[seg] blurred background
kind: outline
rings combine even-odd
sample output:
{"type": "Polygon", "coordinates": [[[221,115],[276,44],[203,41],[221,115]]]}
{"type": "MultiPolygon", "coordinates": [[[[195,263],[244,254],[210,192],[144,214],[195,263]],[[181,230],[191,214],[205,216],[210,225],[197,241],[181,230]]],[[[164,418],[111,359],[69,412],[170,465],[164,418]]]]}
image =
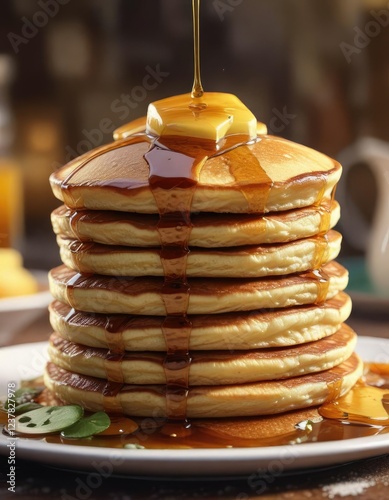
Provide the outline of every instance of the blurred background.
{"type": "MultiPolygon", "coordinates": [[[[59,204],[49,189],[48,178],[51,172],[72,158],[110,140],[114,129],[146,113],[147,103],[174,94],[190,92],[193,72],[191,0],[1,0],[0,26],[0,246],[14,246],[22,251],[26,267],[47,269],[59,263],[58,251],[50,226],[50,211],[59,204]]],[[[229,92],[238,95],[260,120],[267,124],[271,132],[310,146],[336,158],[343,149],[365,134],[389,142],[389,5],[387,0],[202,0],[201,12],[202,77],[205,90],[229,92]]],[[[377,195],[377,186],[371,171],[361,164],[356,166],[347,180],[350,196],[359,204],[367,221],[371,221],[377,195]]],[[[363,250],[344,241],[343,255],[360,254],[363,250]]]]}

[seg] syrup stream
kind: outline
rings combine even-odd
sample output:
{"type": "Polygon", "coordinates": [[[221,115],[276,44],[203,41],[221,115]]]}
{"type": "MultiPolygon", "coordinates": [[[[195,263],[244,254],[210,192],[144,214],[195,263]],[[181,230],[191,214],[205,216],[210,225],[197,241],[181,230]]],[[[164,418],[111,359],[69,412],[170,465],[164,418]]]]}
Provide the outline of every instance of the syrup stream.
{"type": "Polygon", "coordinates": [[[200,0],[192,0],[193,24],[194,46],[194,81],[192,90],[191,95],[192,98],[200,98],[203,96],[204,92],[201,81],[200,62],[200,31],[199,24],[200,0]]]}

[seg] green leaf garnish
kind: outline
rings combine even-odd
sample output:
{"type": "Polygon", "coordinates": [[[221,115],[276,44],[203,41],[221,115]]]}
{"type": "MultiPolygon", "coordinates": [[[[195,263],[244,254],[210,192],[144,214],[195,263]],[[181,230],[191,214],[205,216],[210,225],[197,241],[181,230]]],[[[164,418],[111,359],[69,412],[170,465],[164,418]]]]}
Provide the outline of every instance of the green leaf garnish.
{"type": "Polygon", "coordinates": [[[61,436],[65,438],[84,438],[89,437],[105,430],[109,427],[111,422],[109,416],[105,412],[101,411],[88,416],[81,419],[71,426],[67,428],[61,432],[61,436]]]}
{"type": "Polygon", "coordinates": [[[26,402],[15,407],[15,414],[18,415],[34,410],[35,410],[42,407],[43,406],[39,404],[34,402],[26,402]]]}
{"type": "Polygon", "coordinates": [[[57,432],[66,428],[72,425],[80,419],[83,415],[83,410],[81,406],[75,405],[70,405],[68,406],[56,406],[44,407],[24,413],[16,418],[16,431],[20,433],[31,434],[45,434],[57,432]]]}

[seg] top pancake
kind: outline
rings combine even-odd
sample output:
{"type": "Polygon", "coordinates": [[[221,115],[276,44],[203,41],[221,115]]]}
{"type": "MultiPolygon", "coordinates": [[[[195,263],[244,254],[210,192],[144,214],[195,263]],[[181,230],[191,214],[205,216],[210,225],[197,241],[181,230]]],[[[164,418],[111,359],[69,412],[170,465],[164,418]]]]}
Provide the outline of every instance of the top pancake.
{"type": "MultiPolygon", "coordinates": [[[[210,157],[204,162],[199,175],[199,181],[193,196],[192,211],[197,212],[262,213],[282,211],[311,205],[331,196],[331,191],[341,176],[341,165],[332,159],[307,147],[274,136],[259,136],[256,142],[242,145],[210,157]]],[[[158,213],[158,209],[152,192],[149,185],[149,166],[144,156],[149,150],[151,141],[144,136],[135,137],[133,136],[96,149],[78,158],[51,175],[50,182],[55,196],[72,209],[112,210],[142,213],[158,213]]]]}

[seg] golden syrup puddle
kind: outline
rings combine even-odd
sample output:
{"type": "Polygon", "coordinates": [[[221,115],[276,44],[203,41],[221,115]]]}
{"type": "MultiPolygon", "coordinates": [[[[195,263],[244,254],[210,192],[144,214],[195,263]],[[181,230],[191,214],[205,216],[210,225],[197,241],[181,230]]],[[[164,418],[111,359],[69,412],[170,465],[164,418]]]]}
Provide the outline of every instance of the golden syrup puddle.
{"type": "Polygon", "coordinates": [[[389,365],[365,364],[367,370],[363,380],[359,380],[352,390],[342,397],[336,398],[320,406],[319,411],[320,415],[327,418],[341,420],[345,422],[352,422],[374,426],[389,426],[389,365]],[[380,387],[369,385],[369,382],[381,385],[380,387]]]}
{"type": "MultiPolygon", "coordinates": [[[[347,439],[389,434],[389,365],[383,364],[379,365],[366,363],[364,376],[357,383],[345,396],[337,397],[337,387],[331,388],[331,396],[336,398],[317,407],[294,411],[267,417],[251,417],[215,419],[194,419],[184,423],[168,421],[164,418],[131,418],[119,415],[111,415],[111,426],[104,432],[87,439],[66,439],[56,435],[45,435],[44,440],[49,443],[110,448],[141,447],[152,449],[215,448],[255,447],[297,445],[311,442],[339,441],[347,439]]],[[[36,400],[43,405],[62,404],[46,389],[36,400]]],[[[7,422],[7,414],[0,411],[0,424],[5,426],[7,422]]],[[[38,439],[21,434],[21,438],[38,439]]],[[[42,381],[37,380],[34,386],[40,386],[42,381]]],[[[112,406],[111,411],[121,411],[112,406]]]]}

